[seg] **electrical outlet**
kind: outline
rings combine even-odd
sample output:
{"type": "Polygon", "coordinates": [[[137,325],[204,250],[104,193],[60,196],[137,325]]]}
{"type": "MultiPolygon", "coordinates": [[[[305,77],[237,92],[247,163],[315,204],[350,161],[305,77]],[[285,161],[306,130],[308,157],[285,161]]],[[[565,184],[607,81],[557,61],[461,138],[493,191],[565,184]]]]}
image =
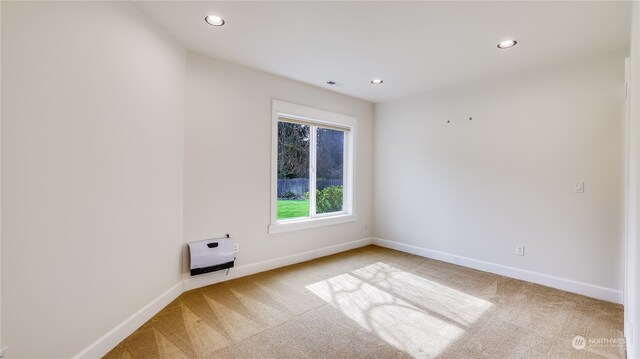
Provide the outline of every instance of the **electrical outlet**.
{"type": "Polygon", "coordinates": [[[524,245],[517,245],[516,248],[515,254],[520,256],[524,256],[524,245]]]}
{"type": "Polygon", "coordinates": [[[238,244],[236,244],[238,243],[234,244],[234,252],[237,253],[238,253],[238,244]]]}
{"type": "Polygon", "coordinates": [[[574,182],[574,193],[584,193],[584,182],[574,182]]]}

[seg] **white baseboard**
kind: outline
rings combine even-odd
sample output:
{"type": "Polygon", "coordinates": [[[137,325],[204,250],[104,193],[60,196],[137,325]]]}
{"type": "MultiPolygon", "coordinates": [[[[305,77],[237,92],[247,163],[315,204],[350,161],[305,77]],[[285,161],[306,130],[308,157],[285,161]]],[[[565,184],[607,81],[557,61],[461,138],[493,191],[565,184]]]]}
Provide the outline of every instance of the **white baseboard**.
{"type": "Polygon", "coordinates": [[[372,244],[372,237],[357,240],[286,256],[264,261],[232,268],[228,276],[221,272],[217,272],[183,280],[175,285],[155,299],[73,357],[74,359],[85,358],[101,358],[122,341],[172,301],[185,291],[248,275],[257,273],[321,257],[372,244]]]}
{"type": "Polygon", "coordinates": [[[132,333],[143,324],[151,318],[181,294],[183,293],[183,281],[180,281],[158,297],[149,303],[97,340],[73,357],[74,359],[79,358],[100,358],[106,354],[118,344],[132,333]]]}
{"type": "Polygon", "coordinates": [[[99,358],[103,356],[182,293],[186,291],[232,279],[265,271],[329,255],[372,244],[480,270],[548,286],[563,290],[617,303],[622,303],[622,292],[616,290],[586,283],[539,273],[447,253],[378,238],[365,238],[357,240],[264,261],[233,268],[228,276],[221,272],[186,279],[178,283],[165,292],[76,355],[72,358],[99,358]]]}
{"type": "Polygon", "coordinates": [[[570,292],[579,294],[594,298],[612,302],[622,304],[623,300],[623,295],[622,291],[587,283],[540,273],[466,257],[392,241],[378,238],[373,238],[372,243],[376,245],[392,249],[425,257],[484,271],[555,288],[570,292]]]}
{"type": "Polygon", "coordinates": [[[188,278],[184,280],[184,290],[186,291],[229,280],[273,269],[306,261],[325,256],[346,251],[352,249],[362,247],[372,243],[372,238],[366,238],[348,242],[295,254],[254,263],[235,267],[230,270],[229,275],[225,275],[224,271],[216,272],[195,277],[188,278]]]}

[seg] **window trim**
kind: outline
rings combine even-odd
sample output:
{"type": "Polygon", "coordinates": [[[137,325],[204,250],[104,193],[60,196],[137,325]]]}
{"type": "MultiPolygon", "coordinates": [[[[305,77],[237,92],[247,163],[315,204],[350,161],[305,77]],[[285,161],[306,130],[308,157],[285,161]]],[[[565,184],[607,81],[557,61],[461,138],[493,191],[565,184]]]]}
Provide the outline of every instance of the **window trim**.
{"type": "MultiPolygon", "coordinates": [[[[271,140],[272,144],[271,155],[271,192],[270,197],[271,211],[271,220],[267,231],[271,234],[313,228],[356,221],[354,201],[355,195],[355,170],[355,150],[357,118],[352,116],[314,108],[273,99],[272,104],[272,125],[271,140]],[[277,164],[278,144],[277,140],[278,124],[281,118],[314,126],[345,131],[344,158],[343,203],[344,211],[324,214],[317,214],[313,217],[301,218],[281,221],[277,220],[277,164]]],[[[316,174],[313,170],[310,174],[310,192],[315,179],[311,177],[316,174]]],[[[310,196],[310,208],[314,203],[314,196],[310,196]]],[[[315,161],[315,156],[311,156],[312,166],[315,161]]],[[[315,148],[309,150],[316,152],[315,148]]]]}

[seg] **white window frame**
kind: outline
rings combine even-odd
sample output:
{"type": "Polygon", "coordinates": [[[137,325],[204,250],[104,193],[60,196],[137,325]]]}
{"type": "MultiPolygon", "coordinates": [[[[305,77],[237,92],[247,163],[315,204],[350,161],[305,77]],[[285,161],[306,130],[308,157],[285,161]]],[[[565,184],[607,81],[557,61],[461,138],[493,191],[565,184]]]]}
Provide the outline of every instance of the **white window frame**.
{"type": "Polygon", "coordinates": [[[271,169],[271,222],[268,229],[270,234],[313,228],[356,221],[354,202],[355,192],[354,170],[355,166],[355,147],[357,118],[352,116],[295,104],[273,99],[272,104],[272,134],[271,169]],[[315,180],[315,166],[316,158],[315,154],[316,148],[316,128],[311,126],[310,157],[310,176],[309,180],[310,192],[310,217],[277,221],[277,193],[278,123],[281,118],[292,122],[297,122],[325,128],[333,128],[345,131],[344,141],[343,198],[343,211],[323,214],[315,214],[315,180]]]}

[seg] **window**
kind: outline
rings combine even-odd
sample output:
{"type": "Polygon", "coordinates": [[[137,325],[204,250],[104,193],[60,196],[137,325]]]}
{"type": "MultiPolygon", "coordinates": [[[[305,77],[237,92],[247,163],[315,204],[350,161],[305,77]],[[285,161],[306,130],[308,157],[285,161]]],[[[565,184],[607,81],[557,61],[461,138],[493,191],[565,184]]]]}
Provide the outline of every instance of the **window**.
{"type": "Polygon", "coordinates": [[[271,221],[269,232],[273,233],[355,221],[353,206],[353,149],[356,121],[354,117],[274,100],[273,105],[271,221]]]}

